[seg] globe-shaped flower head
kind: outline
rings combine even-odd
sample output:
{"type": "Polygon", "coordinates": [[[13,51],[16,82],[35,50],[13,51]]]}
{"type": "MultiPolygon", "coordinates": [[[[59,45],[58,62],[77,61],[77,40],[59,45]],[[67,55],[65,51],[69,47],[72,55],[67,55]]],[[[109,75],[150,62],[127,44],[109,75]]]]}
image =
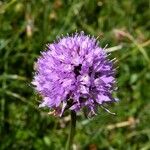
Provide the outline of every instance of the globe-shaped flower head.
{"type": "Polygon", "coordinates": [[[111,61],[107,58],[107,54],[105,50],[99,47],[98,43],[95,38],[85,35],[83,31],[82,33],[77,33],[71,36],[67,36],[60,39],[56,42],[47,45],[47,51],[42,52],[42,56],[38,58],[36,65],[36,72],[32,83],[35,87],[36,91],[38,91],[43,98],[42,102],[39,107],[47,107],[56,112],[54,113],[61,116],[65,110],[69,109],[77,112],[85,107],[89,114],[96,114],[96,110],[99,105],[102,107],[103,103],[114,102],[115,100],[112,96],[112,92],[115,91],[115,69],[113,69],[113,61],[111,61]]]}

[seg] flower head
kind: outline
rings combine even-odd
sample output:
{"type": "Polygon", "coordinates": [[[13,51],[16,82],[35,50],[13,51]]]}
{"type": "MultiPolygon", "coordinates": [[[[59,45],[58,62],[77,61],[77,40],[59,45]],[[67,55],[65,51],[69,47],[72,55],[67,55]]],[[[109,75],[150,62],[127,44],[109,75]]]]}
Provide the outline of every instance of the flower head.
{"type": "Polygon", "coordinates": [[[63,114],[64,110],[68,109],[73,110],[77,112],[83,108],[87,109],[89,114],[95,114],[95,111],[98,106],[104,103],[113,102],[116,100],[112,97],[112,92],[115,91],[115,69],[113,69],[113,61],[111,61],[107,58],[107,54],[105,50],[98,46],[98,44],[95,38],[85,35],[83,31],[82,33],[77,33],[71,36],[64,37],[60,39],[56,42],[47,45],[47,51],[42,52],[42,56],[38,58],[36,65],[36,72],[32,83],[35,87],[36,91],[38,91],[43,98],[42,104],[41,102],[40,107],[48,107],[56,112],[55,113],[61,116],[63,114]]]}

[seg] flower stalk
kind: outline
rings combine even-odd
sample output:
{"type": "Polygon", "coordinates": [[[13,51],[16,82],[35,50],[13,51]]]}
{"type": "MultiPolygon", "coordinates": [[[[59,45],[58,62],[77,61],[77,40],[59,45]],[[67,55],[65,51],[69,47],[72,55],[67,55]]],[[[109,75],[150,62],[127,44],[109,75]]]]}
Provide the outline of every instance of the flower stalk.
{"type": "Polygon", "coordinates": [[[71,150],[72,145],[74,136],[75,134],[76,120],[76,112],[72,110],[71,111],[71,116],[70,129],[68,139],[66,145],[66,149],[64,150],[71,150]]]}

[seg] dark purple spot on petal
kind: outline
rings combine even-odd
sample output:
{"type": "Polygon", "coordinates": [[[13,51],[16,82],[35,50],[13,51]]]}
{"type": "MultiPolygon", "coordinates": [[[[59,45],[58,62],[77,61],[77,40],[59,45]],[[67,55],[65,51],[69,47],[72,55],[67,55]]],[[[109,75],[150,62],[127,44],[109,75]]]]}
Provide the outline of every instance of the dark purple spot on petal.
{"type": "Polygon", "coordinates": [[[78,64],[80,65],[74,67],[74,72],[77,78],[78,75],[80,75],[80,71],[81,71],[82,64],[78,64]]]}

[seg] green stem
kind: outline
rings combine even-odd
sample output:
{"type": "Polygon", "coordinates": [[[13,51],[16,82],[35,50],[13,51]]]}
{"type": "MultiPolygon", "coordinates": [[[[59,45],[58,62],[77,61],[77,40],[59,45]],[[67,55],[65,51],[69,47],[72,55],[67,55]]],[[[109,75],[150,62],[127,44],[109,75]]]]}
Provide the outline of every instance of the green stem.
{"type": "Polygon", "coordinates": [[[71,148],[73,140],[75,134],[76,120],[76,112],[75,111],[71,111],[71,117],[70,130],[67,142],[66,146],[66,150],[71,150],[71,148]]]}

